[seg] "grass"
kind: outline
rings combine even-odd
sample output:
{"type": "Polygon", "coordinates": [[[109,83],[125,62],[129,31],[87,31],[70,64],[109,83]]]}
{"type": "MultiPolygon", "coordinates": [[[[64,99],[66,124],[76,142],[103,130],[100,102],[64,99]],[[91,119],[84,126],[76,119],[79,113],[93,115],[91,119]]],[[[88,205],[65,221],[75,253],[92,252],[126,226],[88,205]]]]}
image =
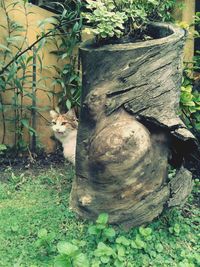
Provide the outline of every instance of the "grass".
{"type": "MultiPolygon", "coordinates": [[[[83,249],[91,260],[94,256],[93,252],[97,246],[96,241],[88,233],[88,223],[76,218],[75,214],[69,210],[68,205],[69,195],[71,187],[71,182],[74,175],[74,171],[70,165],[58,167],[52,167],[41,169],[21,171],[8,168],[2,173],[0,185],[0,267],[33,267],[54,266],[54,259],[57,254],[57,245],[58,241],[87,240],[87,245],[83,249]],[[43,235],[46,239],[41,239],[43,235]]],[[[143,240],[147,244],[145,246],[137,247],[128,255],[129,261],[135,262],[137,267],[142,266],[151,266],[155,267],[164,266],[192,267],[200,266],[200,258],[198,254],[200,247],[198,243],[200,241],[198,228],[200,214],[197,203],[197,195],[200,191],[197,188],[198,181],[189,202],[185,206],[182,212],[176,209],[169,211],[164,214],[157,220],[149,225],[152,230],[152,237],[151,241],[143,240]]],[[[118,236],[124,236],[130,240],[134,240],[139,233],[141,229],[136,228],[125,234],[122,230],[118,230],[118,236]]],[[[99,266],[114,266],[107,264],[99,266]]]]}
{"type": "Polygon", "coordinates": [[[68,201],[71,184],[71,180],[73,176],[73,171],[70,166],[68,171],[68,168],[58,169],[51,168],[48,170],[40,170],[34,174],[28,172],[20,174],[18,170],[16,174],[10,169],[7,170],[8,181],[0,184],[0,267],[21,266],[31,266],[35,264],[37,266],[51,266],[53,257],[50,257],[53,251],[49,253],[41,248],[38,247],[36,242],[38,238],[38,231],[45,228],[49,233],[53,233],[55,237],[51,245],[56,244],[59,239],[70,239],[75,238],[83,232],[83,223],[76,220],[74,215],[68,208],[68,201]]]}

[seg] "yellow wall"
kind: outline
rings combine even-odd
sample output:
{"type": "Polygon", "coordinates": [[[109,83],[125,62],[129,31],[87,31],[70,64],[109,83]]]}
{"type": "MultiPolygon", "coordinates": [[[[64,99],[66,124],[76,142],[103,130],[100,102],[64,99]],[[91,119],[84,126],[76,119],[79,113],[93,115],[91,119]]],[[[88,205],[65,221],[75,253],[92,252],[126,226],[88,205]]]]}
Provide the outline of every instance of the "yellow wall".
{"type": "MultiPolygon", "coordinates": [[[[50,120],[49,113],[49,109],[56,106],[56,98],[49,98],[48,94],[40,89],[44,89],[48,91],[58,91],[59,87],[52,88],[51,84],[52,80],[48,79],[40,83],[37,88],[37,108],[46,108],[46,111],[39,111],[43,116],[37,115],[37,130],[39,134],[39,138],[41,142],[44,146],[47,152],[53,151],[54,147],[54,142],[49,138],[52,134],[51,130],[46,120],[43,119],[44,116],[47,120],[50,120]]],[[[38,22],[50,17],[54,14],[38,7],[30,4],[27,8],[27,12],[29,12],[27,23],[26,20],[25,11],[22,4],[22,6],[16,5],[14,10],[9,13],[11,19],[16,21],[22,25],[28,24],[27,44],[23,45],[25,49],[29,43],[30,46],[34,42],[41,31],[38,26],[38,22]]],[[[57,57],[49,52],[56,49],[50,41],[47,46],[46,44],[39,54],[42,58],[43,69],[41,74],[38,61],[37,74],[37,81],[42,77],[55,77],[55,71],[51,68],[47,68],[53,65],[60,65],[57,61],[57,57]]],[[[7,90],[3,95],[3,101],[6,106],[6,117],[13,117],[13,111],[11,105],[13,94],[11,90],[7,90]]],[[[6,134],[5,143],[12,146],[14,143],[14,123],[10,122],[6,122],[6,127],[7,129],[6,134]]],[[[0,10],[0,24],[6,25],[6,19],[2,10],[0,10]]],[[[0,144],[1,142],[3,133],[2,120],[2,115],[0,112],[0,144]]],[[[25,106],[31,104],[31,99],[25,96],[23,102],[25,106]]],[[[30,137],[25,129],[24,134],[26,137],[27,141],[29,141],[30,137]]],[[[6,0],[5,2],[7,6],[14,1],[10,0],[6,0]]],[[[1,31],[1,36],[5,38],[6,30],[1,31]]],[[[31,79],[30,83],[23,86],[29,87],[31,83],[31,79]]],[[[28,55],[32,55],[32,51],[28,51],[28,55]]],[[[20,48],[22,41],[17,44],[20,48]]],[[[46,28],[50,28],[50,25],[47,25],[46,28]]],[[[22,36],[26,35],[23,31],[22,36]]],[[[31,115],[27,113],[29,116],[31,115]]]]}

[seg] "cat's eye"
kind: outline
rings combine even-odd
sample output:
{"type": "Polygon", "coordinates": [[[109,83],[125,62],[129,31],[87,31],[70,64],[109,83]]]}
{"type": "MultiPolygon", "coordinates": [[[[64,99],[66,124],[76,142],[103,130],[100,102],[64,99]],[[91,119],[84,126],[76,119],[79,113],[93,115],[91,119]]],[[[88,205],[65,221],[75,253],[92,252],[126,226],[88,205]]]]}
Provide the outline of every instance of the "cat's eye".
{"type": "Polygon", "coordinates": [[[56,122],[54,121],[51,122],[52,125],[56,125],[56,122]]]}
{"type": "Polygon", "coordinates": [[[67,122],[62,122],[61,125],[63,126],[67,124],[67,122]]]}

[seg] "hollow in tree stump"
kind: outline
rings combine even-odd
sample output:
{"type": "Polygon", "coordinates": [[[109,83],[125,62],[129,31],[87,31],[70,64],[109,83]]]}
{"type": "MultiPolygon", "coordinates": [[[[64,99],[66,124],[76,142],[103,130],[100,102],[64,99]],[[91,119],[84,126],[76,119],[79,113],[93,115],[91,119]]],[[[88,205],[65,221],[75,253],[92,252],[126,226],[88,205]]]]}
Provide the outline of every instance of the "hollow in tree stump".
{"type": "Polygon", "coordinates": [[[155,39],[143,42],[108,45],[97,48],[89,44],[85,44],[80,48],[83,71],[83,87],[80,120],[78,132],[76,163],[76,176],[72,188],[70,204],[73,210],[85,218],[95,219],[102,212],[108,213],[110,223],[121,224],[129,227],[143,224],[151,221],[161,213],[164,207],[170,207],[183,204],[192,189],[191,174],[182,165],[182,159],[187,151],[187,147],[195,147],[195,139],[185,126],[178,116],[179,93],[181,84],[182,56],[185,37],[185,31],[167,24],[149,24],[148,33],[155,39]],[[172,181],[168,180],[167,172],[169,160],[175,161],[179,169],[172,181]]]}

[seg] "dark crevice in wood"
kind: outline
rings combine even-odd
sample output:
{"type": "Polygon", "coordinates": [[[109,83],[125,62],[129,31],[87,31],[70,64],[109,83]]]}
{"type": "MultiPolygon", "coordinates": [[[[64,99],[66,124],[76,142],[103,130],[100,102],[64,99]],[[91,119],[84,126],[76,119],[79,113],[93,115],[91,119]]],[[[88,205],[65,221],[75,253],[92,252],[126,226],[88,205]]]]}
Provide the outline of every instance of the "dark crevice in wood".
{"type": "Polygon", "coordinates": [[[156,73],[164,68],[169,66],[173,64],[170,62],[168,63],[167,63],[163,65],[158,68],[157,68],[148,74],[151,75],[155,73],[156,73]]]}
{"type": "MultiPolygon", "coordinates": [[[[152,99],[158,98],[164,95],[169,93],[170,92],[172,91],[170,90],[166,90],[168,91],[163,92],[158,95],[152,97],[152,99]]],[[[151,98],[150,97],[150,99],[151,99],[151,98]]]]}
{"type": "Polygon", "coordinates": [[[108,92],[105,94],[109,97],[117,96],[125,93],[130,91],[130,90],[140,87],[148,85],[146,84],[148,83],[144,83],[136,86],[132,85],[121,89],[120,87],[120,89],[113,92],[108,92]]]}

